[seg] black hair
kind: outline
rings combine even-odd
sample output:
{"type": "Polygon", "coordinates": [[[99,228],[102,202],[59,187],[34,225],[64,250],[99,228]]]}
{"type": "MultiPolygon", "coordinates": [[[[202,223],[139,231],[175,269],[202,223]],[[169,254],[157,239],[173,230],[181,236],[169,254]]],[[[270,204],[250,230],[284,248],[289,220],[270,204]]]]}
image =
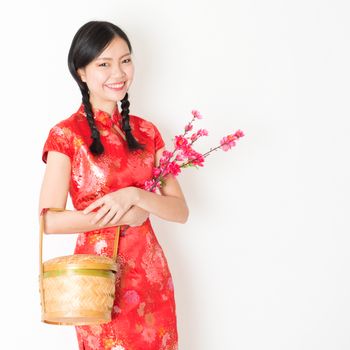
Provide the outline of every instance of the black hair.
{"type": "MultiPolygon", "coordinates": [[[[89,126],[91,130],[91,136],[93,140],[89,148],[94,155],[98,155],[104,153],[104,148],[100,138],[100,133],[95,124],[92,107],[89,98],[89,92],[87,84],[81,80],[77,70],[84,67],[96,58],[110,43],[114,38],[119,37],[125,41],[132,54],[132,48],[130,42],[125,32],[119,27],[112,23],[104,21],[90,21],[83,25],[76,33],[72,41],[68,56],[68,65],[70,72],[80,88],[82,95],[82,101],[89,126]]],[[[129,150],[144,149],[144,145],[137,142],[133,135],[129,122],[129,109],[130,103],[128,99],[128,94],[127,92],[121,102],[122,128],[125,134],[129,150]]]]}

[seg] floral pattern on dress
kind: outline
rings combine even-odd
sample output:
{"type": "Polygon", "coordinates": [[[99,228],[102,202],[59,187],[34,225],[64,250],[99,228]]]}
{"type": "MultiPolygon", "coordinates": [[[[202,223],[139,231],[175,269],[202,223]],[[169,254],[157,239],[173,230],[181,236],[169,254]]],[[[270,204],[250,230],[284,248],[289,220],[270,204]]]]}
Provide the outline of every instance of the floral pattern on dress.
{"type": "MultiPolygon", "coordinates": [[[[79,350],[178,350],[178,342],[176,308],[173,281],[166,258],[154,232],[149,217],[141,226],[130,227],[125,232],[126,225],[121,225],[117,259],[118,269],[116,276],[116,293],[112,313],[112,319],[109,323],[85,326],[75,326],[79,350]]],[[[112,117],[102,110],[95,110],[94,118],[105,150],[103,155],[93,156],[89,150],[91,135],[82,103],[76,113],[58,123],[51,129],[43,148],[42,159],[45,163],[48,151],[58,151],[68,156],[71,162],[71,175],[69,191],[75,210],[82,210],[95,200],[108,193],[129,186],[141,187],[145,181],[151,179],[155,158],[155,152],[165,145],[160,133],[154,124],[138,116],[130,115],[130,124],[134,137],[141,143],[145,144],[145,150],[128,151],[126,140],[113,128],[113,124],[121,127],[121,115],[116,107],[112,117]]],[[[112,257],[116,226],[87,232],[79,233],[74,251],[75,254],[94,254],[112,257]]]]}

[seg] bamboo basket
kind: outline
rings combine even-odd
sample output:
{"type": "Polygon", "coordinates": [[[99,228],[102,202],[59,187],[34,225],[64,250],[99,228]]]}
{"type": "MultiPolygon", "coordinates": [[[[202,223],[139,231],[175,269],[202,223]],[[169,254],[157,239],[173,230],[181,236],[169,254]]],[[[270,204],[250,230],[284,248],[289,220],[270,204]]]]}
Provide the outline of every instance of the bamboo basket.
{"type": "Polygon", "coordinates": [[[120,226],[117,227],[116,232],[113,251],[113,258],[90,254],[77,254],[58,257],[42,262],[42,254],[44,227],[44,215],[47,210],[58,211],[63,211],[66,209],[56,208],[45,208],[40,215],[39,264],[40,262],[39,286],[41,310],[41,321],[46,323],[60,325],[86,325],[106,323],[111,321],[112,308],[114,303],[115,291],[115,279],[118,266],[116,260],[119,238],[120,226]]]}

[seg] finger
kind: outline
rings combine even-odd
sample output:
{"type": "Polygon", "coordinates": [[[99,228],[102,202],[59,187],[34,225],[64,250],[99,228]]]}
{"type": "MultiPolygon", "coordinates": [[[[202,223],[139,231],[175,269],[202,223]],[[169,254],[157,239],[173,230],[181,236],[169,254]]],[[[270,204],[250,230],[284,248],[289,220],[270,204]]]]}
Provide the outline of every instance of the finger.
{"type": "Polygon", "coordinates": [[[111,221],[111,224],[117,224],[118,222],[125,213],[127,211],[119,210],[116,214],[111,221]]]}
{"type": "Polygon", "coordinates": [[[118,211],[115,216],[111,219],[110,223],[114,225],[117,225],[119,220],[124,216],[125,212],[120,214],[118,211]],[[120,215],[117,215],[118,214],[120,215]]]}
{"type": "Polygon", "coordinates": [[[84,212],[82,213],[86,214],[90,213],[92,211],[96,208],[100,207],[103,203],[103,201],[99,199],[100,200],[97,200],[92,203],[82,211],[84,212]]]}
{"type": "Polygon", "coordinates": [[[115,224],[117,224],[121,217],[120,215],[118,219],[117,212],[116,215],[111,219],[110,223],[114,225],[115,224]]]}
{"type": "Polygon", "coordinates": [[[100,226],[104,226],[110,222],[114,217],[117,213],[118,212],[116,208],[111,208],[111,210],[105,215],[103,219],[99,225],[100,226]]]}
{"type": "Polygon", "coordinates": [[[95,224],[103,217],[109,212],[110,208],[105,205],[104,205],[97,211],[95,216],[92,218],[90,222],[93,224],[95,224]]]}

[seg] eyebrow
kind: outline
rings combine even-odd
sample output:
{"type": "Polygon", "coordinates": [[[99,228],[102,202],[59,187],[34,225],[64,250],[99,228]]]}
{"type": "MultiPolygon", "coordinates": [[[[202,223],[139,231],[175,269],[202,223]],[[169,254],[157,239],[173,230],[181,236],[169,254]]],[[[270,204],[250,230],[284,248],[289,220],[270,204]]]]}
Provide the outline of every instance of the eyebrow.
{"type": "MultiPolygon", "coordinates": [[[[112,60],[112,58],[108,57],[98,57],[100,58],[96,58],[96,60],[104,60],[102,59],[107,60],[112,60]]],[[[122,58],[126,56],[131,55],[131,53],[128,53],[123,55],[119,58],[122,58]]]]}

